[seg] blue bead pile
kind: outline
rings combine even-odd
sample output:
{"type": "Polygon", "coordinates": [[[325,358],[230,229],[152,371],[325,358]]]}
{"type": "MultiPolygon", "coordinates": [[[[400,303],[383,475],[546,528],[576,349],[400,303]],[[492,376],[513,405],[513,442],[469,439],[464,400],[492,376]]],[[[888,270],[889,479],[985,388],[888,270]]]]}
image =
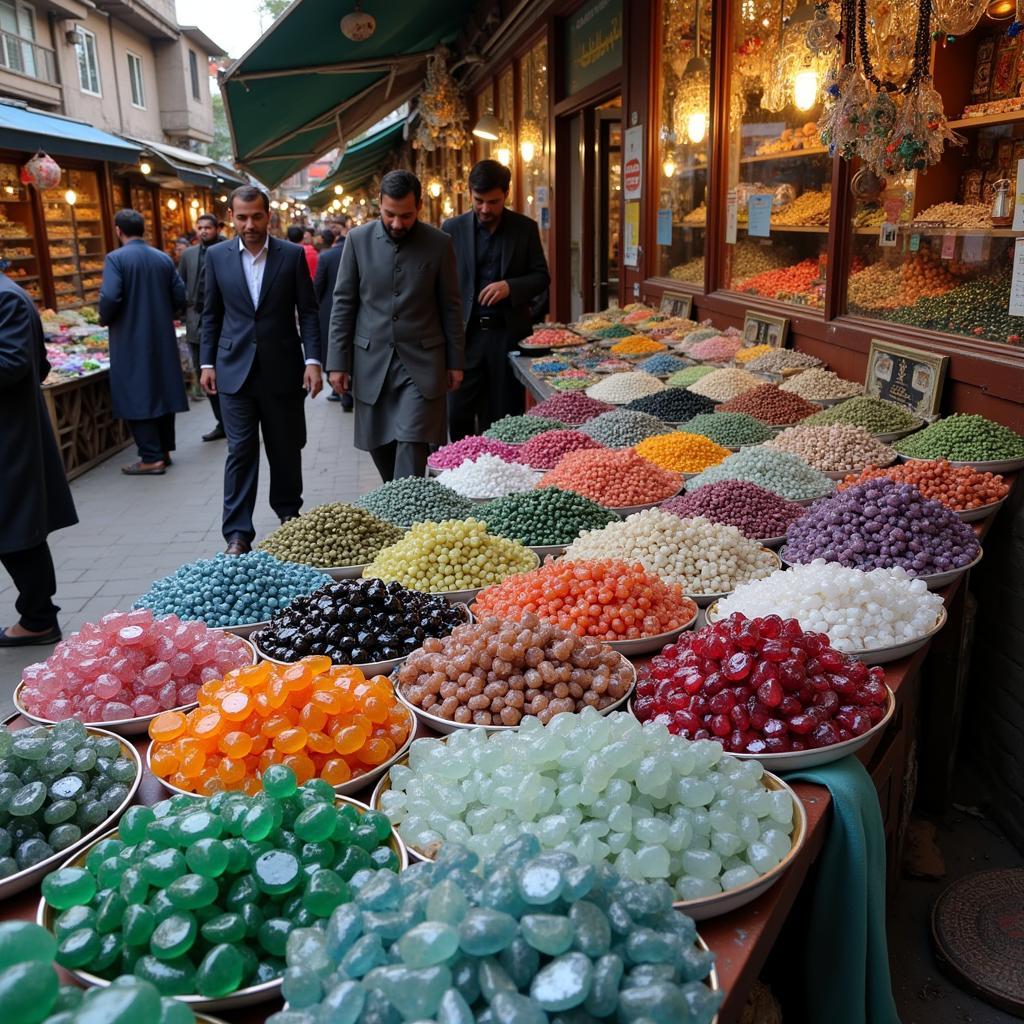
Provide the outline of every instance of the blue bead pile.
{"type": "Polygon", "coordinates": [[[306,566],[281,561],[264,552],[253,552],[232,558],[222,555],[182,565],[172,574],[154,582],[149,591],[138,599],[135,606],[148,608],[158,615],[176,614],[182,619],[203,621],[210,627],[234,626],[267,620],[289,605],[295,597],[310,593],[331,579],[326,574],[306,566]]]}
{"type": "Polygon", "coordinates": [[[547,360],[536,360],[531,365],[531,369],[536,372],[541,374],[556,373],[565,370],[569,368],[569,364],[564,361],[553,359],[547,360]]]}
{"type": "Polygon", "coordinates": [[[656,353],[638,364],[638,369],[656,376],[667,376],[687,366],[687,361],[668,353],[656,353]]]}

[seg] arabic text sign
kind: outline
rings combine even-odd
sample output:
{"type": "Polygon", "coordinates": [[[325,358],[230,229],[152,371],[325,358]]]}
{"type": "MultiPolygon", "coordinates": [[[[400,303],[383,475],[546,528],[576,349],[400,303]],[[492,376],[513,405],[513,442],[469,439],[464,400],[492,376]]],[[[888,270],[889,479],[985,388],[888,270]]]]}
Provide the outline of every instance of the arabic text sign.
{"type": "Polygon", "coordinates": [[[566,95],[572,95],[622,65],[623,9],[622,0],[590,0],[565,20],[565,37],[566,95]]]}
{"type": "Polygon", "coordinates": [[[923,419],[938,415],[948,358],[943,356],[873,338],[870,343],[864,392],[869,396],[886,400],[902,406],[923,419]]]}

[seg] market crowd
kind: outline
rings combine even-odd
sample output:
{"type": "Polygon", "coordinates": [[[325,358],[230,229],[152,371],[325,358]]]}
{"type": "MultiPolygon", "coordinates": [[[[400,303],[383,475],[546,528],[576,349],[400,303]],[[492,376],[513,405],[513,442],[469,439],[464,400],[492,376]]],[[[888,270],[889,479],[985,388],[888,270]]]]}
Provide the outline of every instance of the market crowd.
{"type": "MultiPolygon", "coordinates": [[[[329,384],[329,397],[354,415],[355,447],[369,453],[383,480],[424,474],[431,449],[485,429],[497,418],[522,411],[523,396],[507,357],[543,313],[550,278],[536,222],[506,207],[511,171],[494,160],[483,160],[469,174],[472,209],[436,228],[422,221],[422,185],[412,172],[394,169],[381,179],[378,218],[353,228],[349,219],[329,221],[323,232],[292,225],[283,239],[271,234],[270,196],[256,186],[241,186],[229,197],[235,237],[226,240],[214,215],[199,216],[194,238],[178,238],[173,257],[146,244],[143,214],[126,208],[113,219],[120,247],[106,256],[99,305],[100,320],[109,330],[111,394],[114,414],[129,424],[139,457],[121,470],[128,476],[164,476],[173,464],[176,414],[187,411],[189,398],[178,352],[175,321],[182,319],[198,385],[209,399],[215,423],[203,441],[226,440],[222,526],[228,556],[252,549],[261,436],[270,468],[269,502],[282,524],[299,515],[302,505],[302,450],[306,441],[305,403],[329,384]]],[[[0,274],[0,560],[16,586],[19,621],[0,631],[0,646],[51,644],[60,639],[55,572],[46,536],[78,521],[39,386],[49,370],[39,315],[26,292],[0,274]]]]}

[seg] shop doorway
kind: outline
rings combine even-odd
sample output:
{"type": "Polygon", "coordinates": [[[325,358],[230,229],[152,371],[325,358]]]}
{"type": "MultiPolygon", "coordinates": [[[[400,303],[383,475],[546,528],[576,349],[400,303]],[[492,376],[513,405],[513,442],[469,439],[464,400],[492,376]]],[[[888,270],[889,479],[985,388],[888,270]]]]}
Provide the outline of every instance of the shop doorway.
{"type": "Polygon", "coordinates": [[[558,118],[559,152],[565,153],[565,166],[560,169],[568,183],[563,211],[569,228],[555,242],[561,250],[558,263],[567,271],[560,279],[558,305],[560,318],[575,320],[583,313],[605,308],[619,297],[621,257],[621,161],[622,137],[621,98],[617,95],[558,118]]]}

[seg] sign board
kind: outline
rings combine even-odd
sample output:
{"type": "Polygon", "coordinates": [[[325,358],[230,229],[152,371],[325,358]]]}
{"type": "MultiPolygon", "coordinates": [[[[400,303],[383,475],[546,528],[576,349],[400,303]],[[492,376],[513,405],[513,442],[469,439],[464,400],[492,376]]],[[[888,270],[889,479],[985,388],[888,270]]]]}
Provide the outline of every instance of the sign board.
{"type": "Polygon", "coordinates": [[[671,246],[672,242],[672,210],[669,208],[662,208],[657,210],[657,220],[656,241],[659,246],[671,246]]]}
{"type": "Polygon", "coordinates": [[[587,0],[578,10],[566,18],[564,26],[564,63],[566,70],[565,88],[567,97],[573,95],[588,85],[620,67],[622,63],[623,19],[623,0],[587,0]]]}
{"type": "Polygon", "coordinates": [[[643,164],[643,126],[638,126],[625,129],[623,143],[623,195],[626,200],[639,200],[642,196],[643,164]]]}
{"type": "Polygon", "coordinates": [[[625,208],[623,250],[623,263],[625,267],[634,268],[639,267],[639,255],[640,203],[636,201],[626,201],[625,208]]]}
{"type": "Polygon", "coordinates": [[[1024,316],[1024,238],[1019,238],[1015,241],[1008,313],[1013,316],[1024,316]]]}
{"type": "Polygon", "coordinates": [[[770,345],[774,348],[781,348],[785,346],[788,333],[789,323],[788,318],[776,317],[758,312],[746,311],[743,330],[743,340],[745,345],[754,345],[765,344],[770,345]]]}
{"type": "Polygon", "coordinates": [[[865,388],[866,395],[892,402],[905,408],[924,419],[938,416],[948,357],[873,338],[870,343],[865,388]]]}
{"type": "Polygon", "coordinates": [[[738,202],[737,191],[735,187],[730,187],[727,194],[726,215],[726,244],[735,245],[737,241],[738,221],[738,202]]]}
{"type": "Polygon", "coordinates": [[[692,301],[692,295],[665,290],[660,301],[659,312],[674,317],[691,319],[692,301]]]}
{"type": "Polygon", "coordinates": [[[748,196],[748,236],[753,237],[769,237],[771,232],[770,226],[773,195],[764,193],[759,193],[748,196]]]}

